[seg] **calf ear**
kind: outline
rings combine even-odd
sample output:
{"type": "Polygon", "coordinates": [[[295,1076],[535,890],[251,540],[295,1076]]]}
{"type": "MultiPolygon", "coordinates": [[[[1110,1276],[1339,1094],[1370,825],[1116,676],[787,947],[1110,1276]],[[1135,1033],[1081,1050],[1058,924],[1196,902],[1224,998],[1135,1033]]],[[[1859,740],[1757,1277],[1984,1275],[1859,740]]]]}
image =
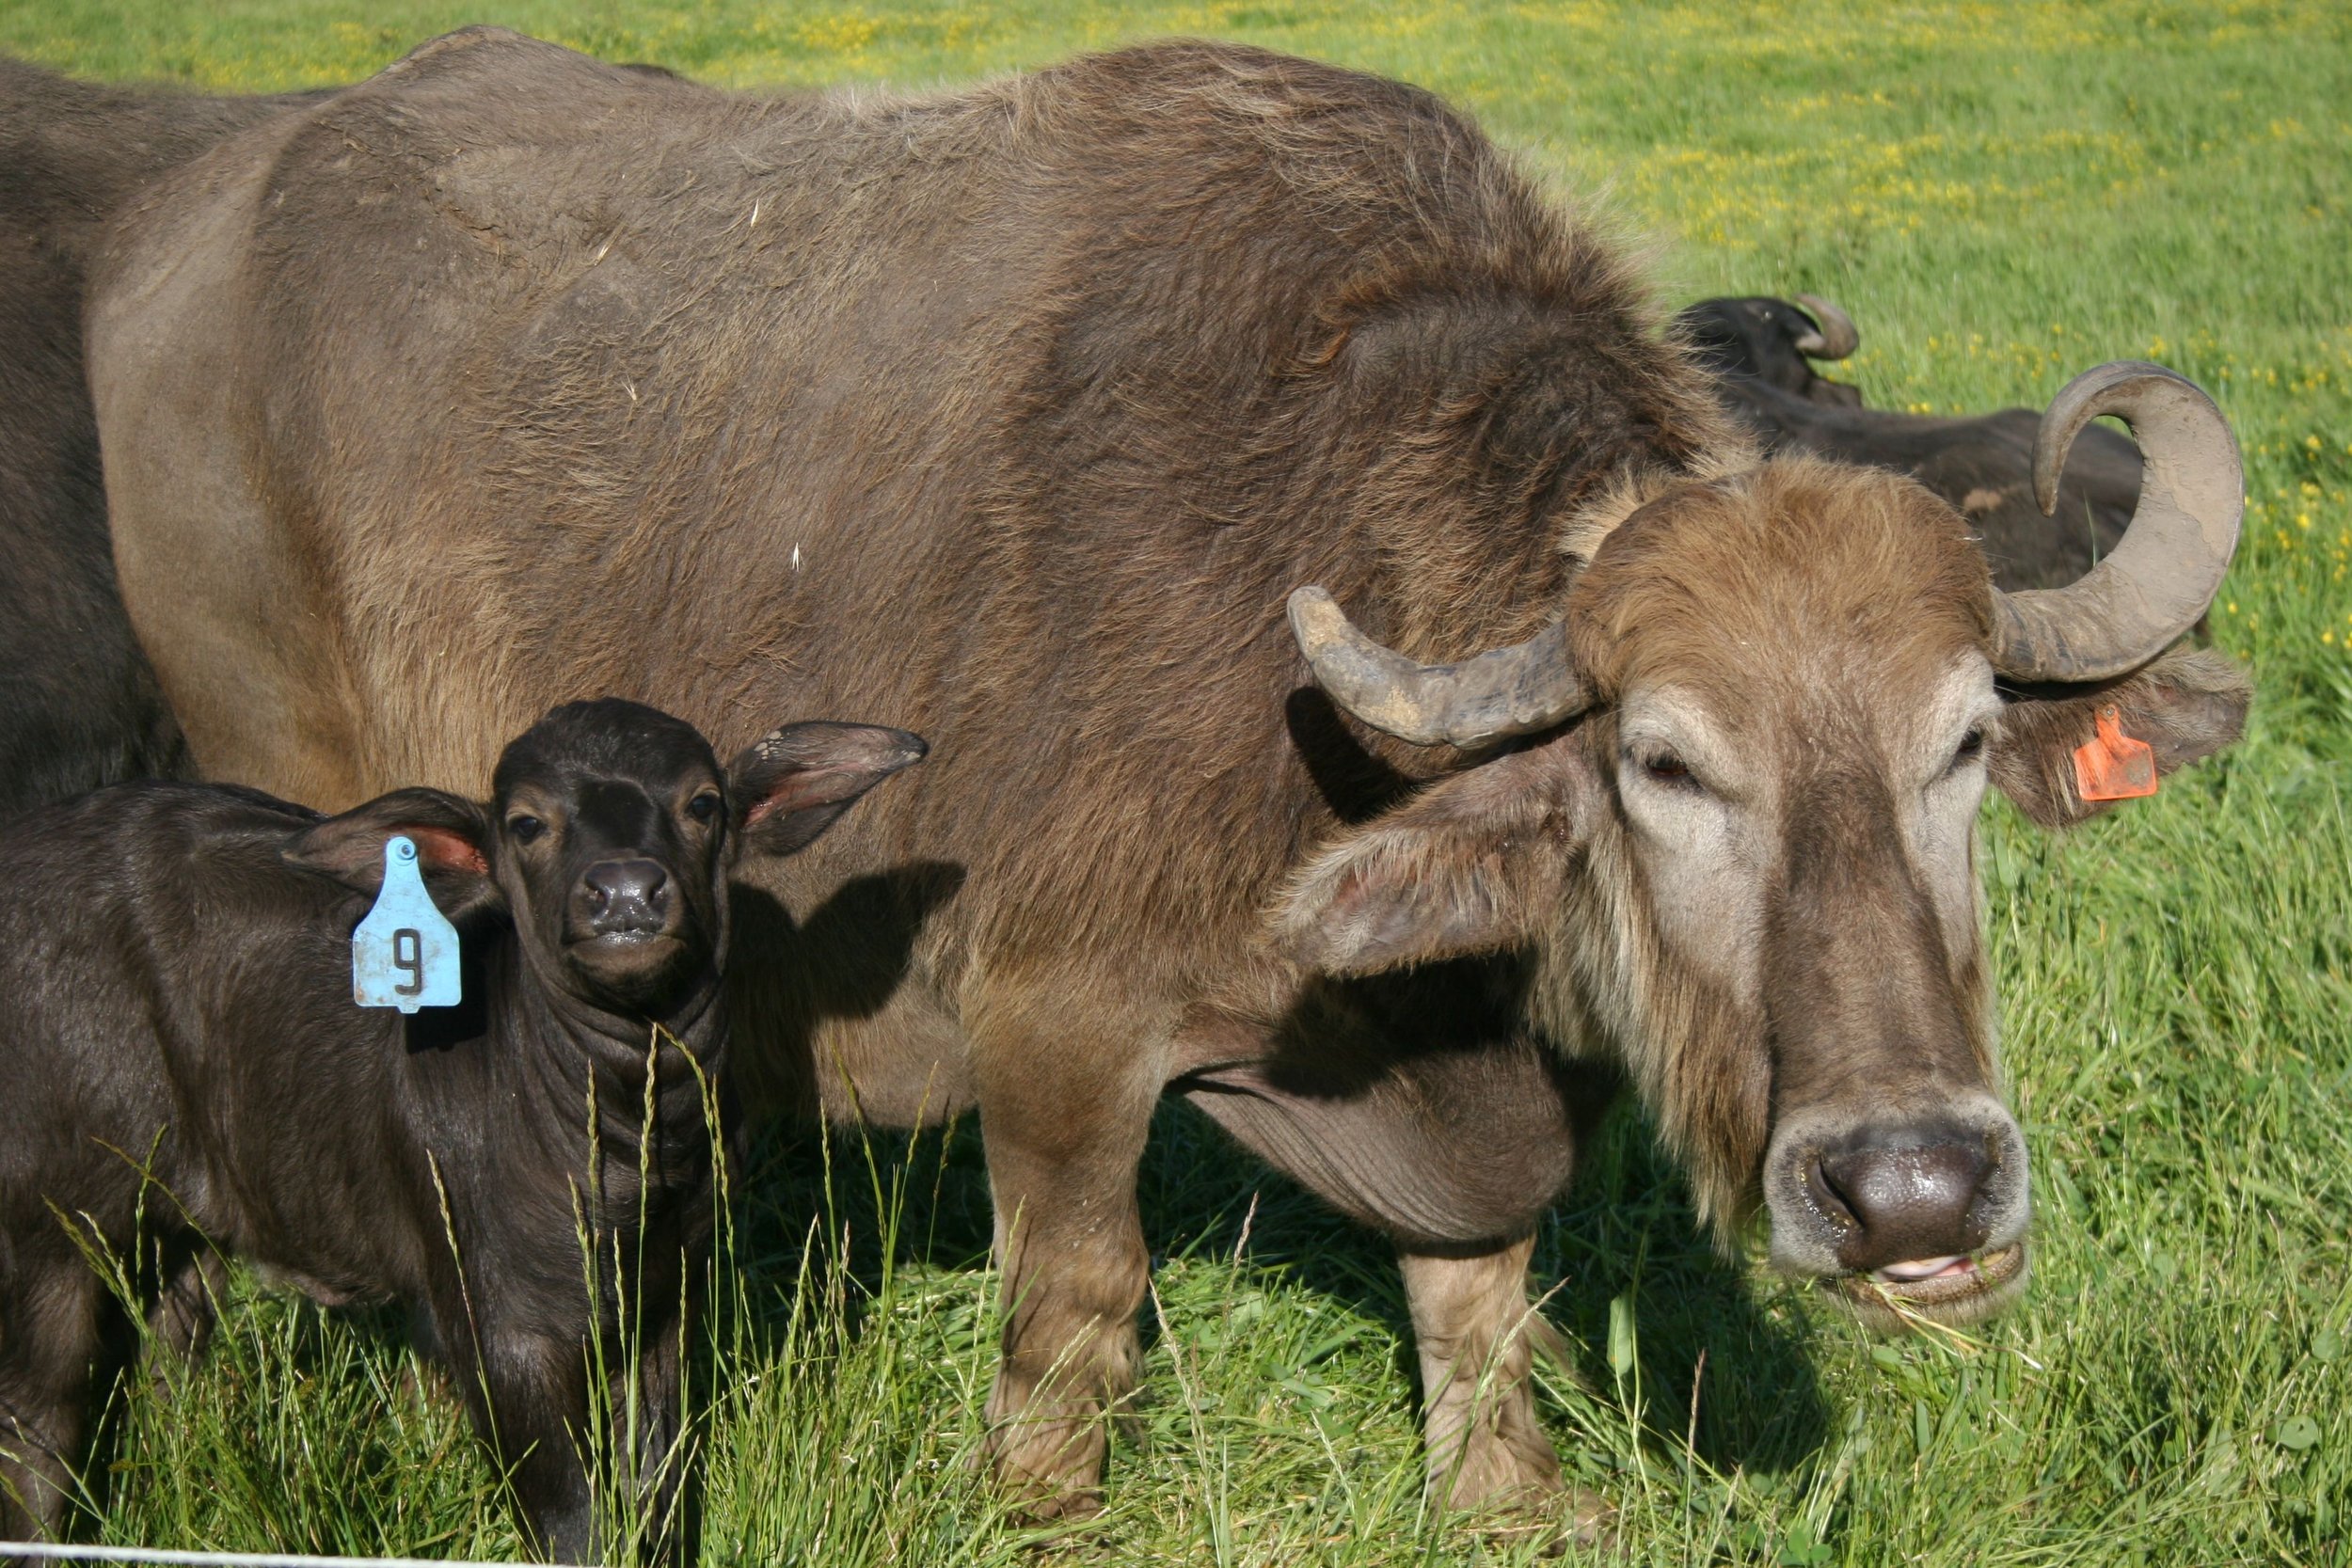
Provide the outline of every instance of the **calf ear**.
{"type": "Polygon", "coordinates": [[[1304,966],[1335,975],[1354,975],[1505,949],[1525,943],[1557,906],[1595,783],[1575,733],[1538,748],[1509,753],[1433,784],[1320,854],[1291,880],[1271,918],[1275,940],[1285,954],[1304,966]]]}
{"type": "Polygon", "coordinates": [[[410,788],[396,791],[320,822],[292,838],[280,852],[288,863],[332,878],[372,897],[381,891],[386,841],[404,834],[417,846],[422,876],[438,910],[453,921],[472,911],[503,905],[503,898],[490,874],[491,826],[486,813],[478,805],[437,789],[410,788]]]}
{"type": "Polygon", "coordinates": [[[869,788],[927,755],[928,743],[911,733],[884,727],[827,721],[804,721],[782,727],[739,753],[728,770],[740,841],[747,851],[776,856],[792,854],[819,836],[869,788]]]}
{"type": "Polygon", "coordinates": [[[2224,656],[2209,650],[2175,649],[2129,675],[2099,686],[2042,689],[2013,698],[2005,708],[1989,764],[1990,777],[2030,818],[2047,828],[2068,827],[2107,809],[2113,801],[2084,801],[2077,791],[2074,752],[2096,736],[2096,716],[2104,706],[2117,707],[2123,735],[2150,745],[2159,775],[2228,747],[2241,735],[2252,690],[2245,674],[2224,656]]]}

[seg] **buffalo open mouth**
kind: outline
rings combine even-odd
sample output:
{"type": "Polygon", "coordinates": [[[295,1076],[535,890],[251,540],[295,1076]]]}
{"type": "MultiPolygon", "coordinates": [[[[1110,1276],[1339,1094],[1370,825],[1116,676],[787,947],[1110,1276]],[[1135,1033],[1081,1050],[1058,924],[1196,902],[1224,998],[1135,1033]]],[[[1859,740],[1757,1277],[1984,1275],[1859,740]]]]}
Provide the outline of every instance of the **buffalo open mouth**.
{"type": "Polygon", "coordinates": [[[626,952],[640,948],[656,942],[676,940],[674,933],[657,926],[643,926],[594,930],[565,936],[566,944],[577,950],[592,952],[626,952]]]}
{"type": "Polygon", "coordinates": [[[2022,1291],[2027,1261],[2026,1244],[2022,1240],[1983,1253],[1930,1259],[1820,1278],[1816,1283],[1870,1326],[1885,1332],[1899,1332],[1924,1324],[1949,1327],[1979,1321],[2002,1309],[2022,1291]]]}

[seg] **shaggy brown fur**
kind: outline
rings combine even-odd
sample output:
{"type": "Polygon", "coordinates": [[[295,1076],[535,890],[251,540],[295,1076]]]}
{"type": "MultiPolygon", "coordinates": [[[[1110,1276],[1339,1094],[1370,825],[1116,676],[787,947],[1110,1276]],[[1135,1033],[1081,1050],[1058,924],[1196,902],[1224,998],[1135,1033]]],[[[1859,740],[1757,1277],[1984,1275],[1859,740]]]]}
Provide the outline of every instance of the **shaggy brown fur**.
{"type": "MultiPolygon", "coordinates": [[[[1722,1029],[1703,990],[1618,973],[1644,938],[1639,893],[1581,876],[1613,807],[1596,759],[1609,716],[1518,753],[1427,755],[1352,726],[1310,685],[1281,617],[1291,589],[1322,582],[1372,635],[1428,659],[1524,638],[1563,611],[1585,541],[1648,496],[1746,468],[1749,455],[1612,253],[1540,195],[1460,116],[1411,87],[1235,46],[1175,42],[1100,56],[944,97],[746,99],[638,77],[511,35],[478,30],[434,41],[373,81],[223,150],[120,225],[91,326],[127,597],[206,770],[334,803],[396,778],[475,784],[501,736],[554,695],[603,689],[654,699],[733,746],[780,706],[857,713],[921,728],[934,761],[859,819],[739,896],[738,1053],[771,1105],[896,1121],[980,1107],[1012,1313],[991,1411],[999,1473],[1048,1507],[1089,1506],[1105,1451],[1097,1414],[1128,1387],[1147,1266],[1133,1183],[1152,1105],[1173,1087],[1284,1167],[1414,1249],[1413,1307],[1454,1344],[1506,1357],[1486,1420],[1438,1398],[1441,1495],[1464,1501],[1557,1484],[1492,1277],[1551,1198],[1625,1060],[1710,1195],[1753,1180],[1763,1043],[1722,1029]],[[1301,876],[1460,914],[1456,939],[1368,902],[1302,959],[1263,919],[1301,876]]],[[[1928,630],[1981,614],[1982,578],[1951,590],[1939,566],[1914,594],[1961,596],[1928,630]]],[[[1820,614],[1838,591],[1788,588],[1788,612],[1820,614]]]]}

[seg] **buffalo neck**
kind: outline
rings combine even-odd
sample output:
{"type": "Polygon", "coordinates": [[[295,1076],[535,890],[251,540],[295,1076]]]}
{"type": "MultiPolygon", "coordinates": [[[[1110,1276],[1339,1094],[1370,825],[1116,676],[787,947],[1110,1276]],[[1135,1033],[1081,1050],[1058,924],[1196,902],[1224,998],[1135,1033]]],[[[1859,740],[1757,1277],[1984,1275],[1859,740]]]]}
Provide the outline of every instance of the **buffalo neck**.
{"type": "Polygon", "coordinates": [[[524,957],[511,929],[486,946],[482,970],[488,1013],[486,1054],[524,1103],[526,1117],[560,1165],[578,1170],[584,1163],[580,1133],[593,1103],[602,1156],[687,1173],[698,1168],[708,1147],[710,1108],[706,1104],[706,1087],[713,1089],[725,1047],[726,1019],[715,969],[698,977],[681,997],[657,1017],[612,1010],[551,985],[524,957]]]}

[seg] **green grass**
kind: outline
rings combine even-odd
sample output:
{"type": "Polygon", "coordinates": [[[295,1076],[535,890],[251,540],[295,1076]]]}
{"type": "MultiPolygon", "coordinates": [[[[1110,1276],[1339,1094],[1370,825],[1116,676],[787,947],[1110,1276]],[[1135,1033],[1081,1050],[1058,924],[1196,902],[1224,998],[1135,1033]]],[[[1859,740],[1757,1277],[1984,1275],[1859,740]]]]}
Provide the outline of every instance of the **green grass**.
{"type": "MultiPolygon", "coordinates": [[[[1695,1236],[1685,1194],[1636,1119],[1622,1117],[1543,1235],[1537,1260],[1585,1377],[1551,1387],[1545,1407],[1571,1470],[1621,1501],[1630,1557],[1656,1563],[2345,1563],[2352,1553],[2352,12],[2335,4],[1830,5],[1736,8],[1455,4],[1372,12],[1322,0],[1092,9],[1068,4],[830,7],[273,0],[137,8],[21,0],[0,12],[0,48],[92,76],[161,75],[238,91],[350,79],[441,27],[485,19],[729,84],[947,83],[1155,33],[1233,36],[1411,78],[1451,96],[1616,230],[1649,241],[1665,296],[1809,290],[1839,299],[1866,335],[1850,372],[1875,404],[1946,409],[2040,403],[2074,371],[2109,356],[2165,358],[2215,390],[2245,442],[2253,508],[2215,635],[2253,668],[2261,696],[2244,746],[2065,840],[1991,813],[1983,859],[2016,1101],[2036,1161],[2040,1248],[2028,1304],[1967,1341],[1874,1342],[1799,1293],[1716,1259],[1695,1236]]],[[[973,1136],[907,1144],[801,1132],[773,1138],[751,1180],[707,1441],[712,1560],[1027,1561],[1032,1538],[1003,1521],[971,1470],[993,1333],[985,1190],[973,1136]]],[[[1171,1114],[1144,1170],[1156,1295],[1138,1431],[1114,1452],[1108,1516],[1083,1550],[1118,1562],[1501,1563],[1531,1558],[1541,1543],[1480,1539],[1422,1516],[1401,1296],[1385,1249],[1171,1114]]],[[[385,1326],[246,1295],[206,1366],[129,1392],[100,1535],[111,1541],[486,1555],[514,1545],[493,1476],[385,1326]]]]}

